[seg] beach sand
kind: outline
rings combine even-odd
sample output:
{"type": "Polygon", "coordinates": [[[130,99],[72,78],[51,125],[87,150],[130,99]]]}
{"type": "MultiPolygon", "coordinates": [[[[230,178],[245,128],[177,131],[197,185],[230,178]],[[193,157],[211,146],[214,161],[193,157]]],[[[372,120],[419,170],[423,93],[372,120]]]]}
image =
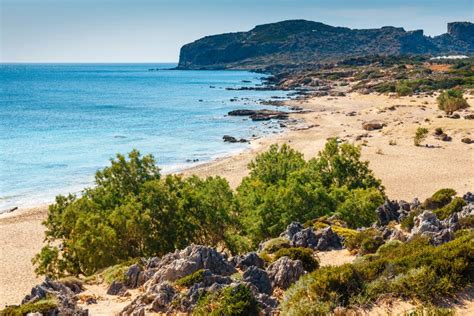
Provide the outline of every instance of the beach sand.
{"type": "MultiPolygon", "coordinates": [[[[362,145],[362,158],[370,162],[370,167],[383,182],[388,196],[392,199],[402,199],[410,201],[415,197],[424,199],[440,188],[449,187],[454,189],[460,194],[474,190],[474,146],[460,142],[463,137],[474,139],[474,121],[470,120],[445,118],[442,112],[437,109],[435,97],[414,97],[392,98],[388,96],[351,94],[345,97],[332,97],[312,98],[305,101],[290,101],[289,105],[301,106],[312,112],[292,114],[293,118],[301,120],[300,124],[291,126],[282,134],[274,135],[253,141],[250,149],[236,155],[200,165],[185,171],[181,174],[204,176],[219,175],[227,178],[234,189],[247,173],[247,165],[257,154],[264,151],[273,143],[281,144],[286,143],[303,153],[306,158],[314,157],[323,147],[328,137],[338,137],[351,143],[362,145]],[[435,148],[415,147],[412,140],[416,130],[420,126],[429,128],[430,134],[423,144],[430,144],[435,148]],[[377,120],[385,124],[382,130],[368,131],[362,130],[362,122],[377,120]],[[440,127],[453,139],[449,143],[435,139],[432,133],[436,127],[440,127]],[[347,116],[351,112],[356,112],[355,116],[347,116]],[[362,134],[361,140],[355,140],[362,134]]],[[[1,249],[0,272],[0,309],[6,304],[18,304],[31,288],[42,279],[35,277],[30,259],[40,250],[44,236],[41,222],[46,216],[46,206],[33,209],[21,210],[8,214],[0,215],[0,239],[1,249]]],[[[470,96],[468,101],[473,108],[474,97],[470,96]]]]}

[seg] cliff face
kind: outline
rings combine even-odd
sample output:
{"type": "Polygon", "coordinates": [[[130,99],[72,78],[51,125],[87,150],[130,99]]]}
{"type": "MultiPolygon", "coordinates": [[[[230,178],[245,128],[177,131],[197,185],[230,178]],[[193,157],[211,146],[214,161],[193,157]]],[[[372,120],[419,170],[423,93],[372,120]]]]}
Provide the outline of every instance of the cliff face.
{"type": "Polygon", "coordinates": [[[343,58],[377,54],[384,55],[418,54],[459,53],[465,54],[474,53],[473,32],[474,24],[467,22],[449,23],[448,28],[448,33],[434,38],[425,36],[421,30],[407,32],[403,28],[389,27],[383,27],[379,29],[365,29],[361,30],[330,26],[322,23],[303,20],[291,20],[270,24],[260,25],[247,32],[231,33],[204,37],[192,43],[184,45],[181,49],[178,68],[183,69],[254,69],[265,68],[276,65],[308,64],[343,59],[343,58]]]}

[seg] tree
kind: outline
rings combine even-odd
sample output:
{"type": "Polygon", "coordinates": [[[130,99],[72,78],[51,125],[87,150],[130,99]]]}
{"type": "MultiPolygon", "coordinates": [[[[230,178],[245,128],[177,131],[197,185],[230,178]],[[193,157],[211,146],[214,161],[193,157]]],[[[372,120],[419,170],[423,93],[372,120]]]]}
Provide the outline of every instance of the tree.
{"type": "Polygon", "coordinates": [[[168,176],[162,179],[152,157],[148,156],[141,157],[137,151],[132,151],[126,160],[124,156],[118,155],[116,160],[111,160],[111,165],[97,172],[96,177],[96,186],[86,189],[84,195],[79,198],[73,195],[56,197],[56,203],[49,207],[48,216],[45,222],[47,244],[33,260],[36,266],[37,273],[58,276],[83,274],[88,275],[108,266],[137,257],[162,255],[178,248],[182,248],[193,242],[213,246],[221,245],[226,246],[227,231],[233,229],[236,223],[233,207],[233,194],[226,180],[218,177],[202,179],[196,177],[184,178],[177,176],[168,176]]]}
{"type": "Polygon", "coordinates": [[[376,178],[368,166],[368,161],[361,161],[361,155],[360,148],[349,144],[339,144],[336,138],[330,138],[327,142],[324,148],[316,158],[310,160],[308,164],[309,169],[314,173],[314,177],[318,177],[323,185],[327,188],[334,187],[346,187],[350,190],[358,188],[376,188],[382,192],[384,190],[380,180],[376,178]]]}

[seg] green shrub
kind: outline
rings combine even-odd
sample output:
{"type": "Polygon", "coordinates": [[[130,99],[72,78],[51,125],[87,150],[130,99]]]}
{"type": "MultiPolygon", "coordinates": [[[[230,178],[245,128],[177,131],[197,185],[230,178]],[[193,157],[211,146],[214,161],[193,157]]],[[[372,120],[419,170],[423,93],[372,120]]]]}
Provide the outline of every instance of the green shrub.
{"type": "Polygon", "coordinates": [[[179,279],[174,283],[179,286],[189,287],[204,280],[204,275],[205,269],[201,269],[191,274],[179,279]]]}
{"type": "Polygon", "coordinates": [[[347,192],[345,201],[338,206],[336,211],[340,218],[352,228],[362,227],[371,225],[377,219],[376,208],[384,203],[384,195],[378,190],[374,188],[370,188],[368,189],[355,189],[349,192],[347,192]]]}
{"type": "Polygon", "coordinates": [[[463,94],[461,90],[453,89],[445,91],[440,94],[437,99],[439,109],[444,111],[449,114],[451,114],[455,111],[469,107],[469,105],[465,99],[464,100],[463,94]]]}
{"type": "Polygon", "coordinates": [[[433,194],[430,198],[426,199],[422,205],[422,208],[426,209],[433,210],[440,208],[441,208],[447,205],[452,201],[452,197],[456,195],[456,191],[452,189],[446,188],[439,190],[433,194]]]}
{"type": "Polygon", "coordinates": [[[57,298],[53,297],[48,298],[40,300],[33,303],[28,303],[17,306],[9,306],[4,309],[0,311],[0,315],[5,316],[21,316],[26,315],[30,313],[34,313],[47,314],[57,308],[58,304],[57,298]]]}
{"type": "Polygon", "coordinates": [[[264,246],[262,251],[268,253],[273,253],[283,248],[289,248],[291,247],[288,239],[282,237],[278,237],[269,240],[264,243],[264,246]]]}
{"type": "Polygon", "coordinates": [[[425,140],[428,134],[428,129],[422,127],[418,127],[415,134],[414,138],[414,142],[415,146],[420,146],[422,141],[425,140]]]}
{"type": "Polygon", "coordinates": [[[397,83],[396,87],[396,91],[398,96],[409,96],[413,94],[413,89],[404,82],[399,82],[401,83],[397,83]]]}
{"type": "Polygon", "coordinates": [[[337,235],[341,237],[345,240],[353,238],[358,234],[357,230],[352,229],[339,226],[335,225],[334,224],[331,228],[337,235]]]}
{"type": "Polygon", "coordinates": [[[389,253],[404,243],[398,240],[392,240],[382,245],[377,249],[376,254],[384,256],[382,255],[389,253]]]}
{"type": "Polygon", "coordinates": [[[254,297],[249,287],[242,284],[240,284],[234,287],[227,287],[219,291],[212,293],[210,293],[200,298],[195,309],[193,311],[193,315],[213,315],[218,316],[222,315],[235,316],[247,316],[259,315],[259,308],[258,303],[254,297]]]}
{"type": "Polygon", "coordinates": [[[346,264],[341,266],[331,266],[323,267],[309,274],[302,277],[286,291],[281,305],[282,315],[308,315],[315,311],[311,308],[327,311],[341,305],[344,306],[348,304],[351,297],[361,291],[363,285],[362,281],[354,267],[350,264],[346,264]],[[319,303],[317,307],[311,307],[315,302],[319,303]],[[305,310],[306,306],[310,310],[305,310]]]}
{"type": "Polygon", "coordinates": [[[462,210],[462,209],[466,204],[466,202],[460,197],[455,197],[451,202],[443,207],[436,210],[433,213],[437,215],[438,219],[442,220],[446,219],[453,214],[462,210]]]}
{"type": "Polygon", "coordinates": [[[283,248],[277,251],[274,255],[274,261],[275,261],[282,257],[287,257],[293,260],[301,260],[303,266],[306,271],[311,272],[315,270],[319,267],[319,261],[315,258],[312,250],[308,248],[298,247],[294,248],[283,248]]]}
{"type": "Polygon", "coordinates": [[[377,250],[384,242],[379,233],[376,229],[370,228],[371,229],[366,229],[358,232],[354,237],[349,238],[345,240],[345,247],[352,252],[356,252],[360,254],[364,254],[375,253],[377,250]]]}
{"type": "Polygon", "coordinates": [[[459,220],[459,224],[462,229],[465,229],[474,228],[474,215],[471,215],[464,217],[459,220]]]}

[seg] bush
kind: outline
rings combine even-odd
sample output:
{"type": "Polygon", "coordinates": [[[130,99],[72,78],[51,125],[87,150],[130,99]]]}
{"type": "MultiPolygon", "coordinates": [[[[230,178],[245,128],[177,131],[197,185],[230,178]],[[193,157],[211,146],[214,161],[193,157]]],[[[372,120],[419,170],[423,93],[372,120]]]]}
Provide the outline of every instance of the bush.
{"type": "Polygon", "coordinates": [[[440,208],[441,208],[447,205],[452,201],[452,197],[456,195],[456,191],[452,189],[448,188],[444,188],[439,190],[433,194],[430,198],[426,199],[422,205],[422,208],[426,209],[433,210],[440,208]]]}
{"type": "Polygon", "coordinates": [[[302,262],[303,266],[306,271],[311,272],[315,270],[319,267],[319,261],[315,258],[312,250],[308,248],[298,247],[293,248],[284,248],[277,251],[274,255],[274,261],[275,261],[282,257],[287,257],[293,260],[299,260],[302,262]]]}
{"type": "Polygon", "coordinates": [[[191,274],[179,279],[175,282],[176,285],[185,287],[189,287],[195,284],[202,282],[204,279],[204,275],[205,269],[201,269],[191,274]]]}
{"type": "Polygon", "coordinates": [[[355,252],[363,255],[364,254],[375,253],[377,250],[384,242],[379,233],[376,229],[370,228],[371,229],[366,229],[358,232],[354,237],[348,238],[344,241],[346,248],[352,252],[355,252]]]}
{"type": "Polygon", "coordinates": [[[422,127],[418,127],[415,134],[414,141],[415,146],[420,146],[422,141],[425,140],[428,134],[428,129],[422,127]]]}
{"type": "Polygon", "coordinates": [[[9,306],[4,309],[0,311],[0,315],[5,316],[19,316],[26,315],[30,313],[48,314],[52,311],[56,310],[58,303],[57,299],[54,297],[48,297],[50,298],[42,299],[32,303],[28,303],[17,306],[9,306]]]}
{"type": "Polygon", "coordinates": [[[396,91],[398,96],[409,96],[413,94],[413,89],[406,84],[405,82],[400,82],[402,83],[397,83],[396,87],[396,91]]]}
{"type": "Polygon", "coordinates": [[[437,215],[438,219],[442,220],[446,219],[453,214],[462,210],[462,209],[466,204],[466,202],[460,197],[456,197],[448,204],[443,207],[436,210],[433,213],[437,215]]]}
{"type": "Polygon", "coordinates": [[[378,190],[374,188],[368,189],[355,189],[347,193],[346,200],[337,207],[337,213],[342,220],[347,223],[349,227],[353,228],[369,226],[377,219],[376,208],[384,203],[384,195],[378,190]]]}
{"type": "Polygon", "coordinates": [[[289,248],[291,247],[288,239],[282,237],[278,237],[269,240],[264,243],[264,248],[263,246],[262,252],[270,253],[270,254],[275,252],[283,248],[289,248]]]}
{"type": "Polygon", "coordinates": [[[193,315],[212,315],[247,316],[259,315],[259,308],[258,303],[254,297],[249,287],[242,284],[240,284],[234,287],[227,287],[219,291],[205,295],[206,296],[200,298],[196,307],[193,312],[193,315]]]}
{"type": "Polygon", "coordinates": [[[361,291],[363,283],[354,267],[350,264],[346,264],[341,266],[330,266],[324,267],[302,277],[286,291],[281,305],[282,315],[309,315],[313,313],[315,307],[317,312],[322,309],[326,312],[340,305],[347,305],[351,297],[361,291]],[[311,307],[316,301],[318,306],[311,307]]]}
{"type": "Polygon", "coordinates": [[[347,228],[335,225],[334,224],[331,228],[337,235],[343,238],[343,240],[345,240],[353,238],[358,234],[357,230],[347,228]]]}
{"type": "Polygon", "coordinates": [[[452,114],[455,111],[469,107],[469,105],[465,99],[464,100],[463,94],[461,90],[454,89],[450,89],[443,92],[438,96],[437,100],[439,109],[444,111],[448,114],[452,114]]]}

